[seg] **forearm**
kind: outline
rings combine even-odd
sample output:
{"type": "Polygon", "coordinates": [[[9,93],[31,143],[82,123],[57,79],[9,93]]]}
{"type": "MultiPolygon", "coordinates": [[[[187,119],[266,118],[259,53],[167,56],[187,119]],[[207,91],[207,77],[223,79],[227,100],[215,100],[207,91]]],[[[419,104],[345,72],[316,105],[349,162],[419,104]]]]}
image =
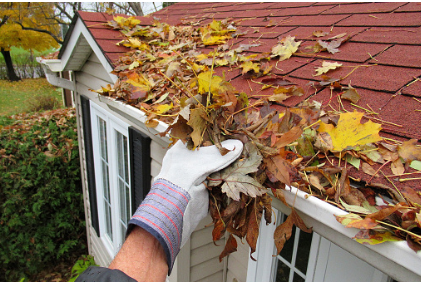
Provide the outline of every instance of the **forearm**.
{"type": "Polygon", "coordinates": [[[168,271],[168,267],[164,251],[158,240],[142,228],[135,226],[134,228],[127,238],[119,252],[108,268],[113,269],[117,269],[123,272],[129,276],[140,282],[148,281],[149,282],[158,281],[162,282],[165,281],[168,271]]]}

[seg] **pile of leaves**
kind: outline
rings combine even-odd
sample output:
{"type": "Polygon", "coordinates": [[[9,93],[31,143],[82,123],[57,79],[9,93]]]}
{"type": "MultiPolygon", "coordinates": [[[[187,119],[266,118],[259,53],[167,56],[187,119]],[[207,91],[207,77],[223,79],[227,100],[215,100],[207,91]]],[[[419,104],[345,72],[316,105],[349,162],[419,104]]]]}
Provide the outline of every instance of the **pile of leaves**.
{"type": "MultiPolygon", "coordinates": [[[[376,174],[372,167],[377,164],[385,166],[389,163],[394,174],[400,175],[420,167],[420,146],[413,140],[402,143],[384,139],[379,136],[381,125],[362,118],[364,114],[360,112],[335,111],[317,102],[304,102],[300,106],[291,108],[280,108],[280,104],[289,97],[304,95],[303,89],[284,78],[271,75],[272,66],[270,60],[286,61],[298,51],[301,42],[290,36],[285,37],[268,52],[248,55],[247,50],[256,45],[239,45],[235,48],[230,47],[230,40],[244,34],[228,21],[214,21],[200,28],[193,25],[172,26],[157,21],[151,26],[141,26],[139,19],[116,17],[106,25],[120,31],[128,37],[117,44],[129,47],[131,51],[119,59],[113,72],[119,78],[114,86],[106,86],[96,92],[125,102],[145,112],[148,117],[147,126],[155,127],[160,119],[170,125],[162,135],[169,135],[173,141],[183,140],[191,150],[203,146],[216,145],[223,156],[229,151],[220,145],[226,139],[240,139],[244,144],[244,150],[240,158],[229,167],[208,177],[210,211],[214,225],[212,236],[215,242],[228,232],[228,238],[220,259],[237,250],[237,242],[234,237],[245,238],[251,249],[251,254],[255,251],[261,217],[268,225],[272,220],[271,200],[276,197],[290,207],[284,199],[284,190],[292,186],[350,212],[344,216],[336,216],[337,220],[346,226],[362,229],[354,238],[359,242],[373,244],[387,241],[406,240],[412,249],[420,251],[420,192],[410,188],[399,189],[368,182],[364,187],[353,186],[347,165],[352,165],[358,169],[376,174]],[[263,88],[273,88],[273,95],[253,99],[250,94],[239,92],[222,76],[217,76],[215,69],[221,66],[240,69],[242,78],[250,79],[266,76],[261,82],[263,88]],[[215,46],[211,52],[208,46],[215,46]]],[[[338,100],[359,101],[360,96],[352,86],[344,87],[340,84],[341,79],[332,79],[323,74],[342,66],[333,62],[324,62],[323,66],[316,69],[316,76],[323,76],[317,87],[339,90],[338,100]]],[[[290,236],[294,225],[305,231],[310,232],[293,207],[292,213],[275,231],[274,240],[279,253],[290,236]]],[[[339,52],[340,45],[348,40],[347,34],[339,34],[326,41],[315,40],[315,45],[310,47],[310,54],[326,51],[332,53],[339,52]]],[[[317,31],[312,35],[317,39],[322,33],[317,31]]]]}

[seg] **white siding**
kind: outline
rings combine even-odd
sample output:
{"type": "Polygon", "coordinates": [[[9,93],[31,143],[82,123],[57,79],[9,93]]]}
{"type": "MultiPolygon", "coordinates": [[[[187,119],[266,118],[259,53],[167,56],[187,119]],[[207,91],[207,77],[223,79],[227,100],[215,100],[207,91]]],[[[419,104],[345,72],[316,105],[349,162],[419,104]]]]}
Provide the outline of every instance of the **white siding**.
{"type": "Polygon", "coordinates": [[[227,277],[226,282],[246,282],[247,270],[249,257],[249,246],[245,240],[241,241],[238,237],[235,237],[237,242],[238,248],[237,246],[237,251],[229,255],[228,258],[227,277]]]}

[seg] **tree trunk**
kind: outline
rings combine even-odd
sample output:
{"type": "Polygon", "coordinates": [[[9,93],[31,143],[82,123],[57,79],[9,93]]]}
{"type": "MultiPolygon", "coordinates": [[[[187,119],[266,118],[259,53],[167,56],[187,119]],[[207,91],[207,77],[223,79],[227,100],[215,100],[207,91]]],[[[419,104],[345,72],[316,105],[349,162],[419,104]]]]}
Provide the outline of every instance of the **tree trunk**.
{"type": "Polygon", "coordinates": [[[10,55],[10,51],[6,51],[2,48],[1,47],[1,52],[4,58],[6,65],[8,79],[11,81],[17,81],[21,80],[21,78],[17,76],[14,70],[14,69],[11,56],[10,55]]]}

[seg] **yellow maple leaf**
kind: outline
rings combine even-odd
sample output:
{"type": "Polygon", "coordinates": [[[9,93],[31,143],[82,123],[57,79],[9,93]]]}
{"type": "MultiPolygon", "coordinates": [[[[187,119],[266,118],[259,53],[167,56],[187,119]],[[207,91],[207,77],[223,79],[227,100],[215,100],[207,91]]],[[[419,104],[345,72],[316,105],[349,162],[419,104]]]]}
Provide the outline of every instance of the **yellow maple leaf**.
{"type": "Polygon", "coordinates": [[[328,72],[328,71],[336,69],[338,67],[342,66],[342,64],[335,62],[331,62],[323,61],[322,63],[322,67],[320,67],[316,68],[316,74],[312,76],[319,76],[323,74],[328,72]]]}
{"type": "Polygon", "coordinates": [[[162,114],[168,111],[173,108],[173,103],[169,104],[165,104],[153,106],[153,107],[156,111],[157,114],[162,114]]]}
{"type": "Polygon", "coordinates": [[[287,36],[281,40],[279,44],[273,47],[272,50],[273,57],[275,56],[279,56],[279,61],[282,61],[287,59],[291,57],[297,50],[302,41],[297,42],[295,41],[295,37],[287,36]]]}
{"type": "Polygon", "coordinates": [[[248,61],[241,64],[242,69],[243,67],[242,74],[244,74],[248,72],[248,71],[252,70],[256,73],[259,73],[260,68],[260,64],[258,63],[253,63],[252,61],[248,61]]]}
{"type": "Polygon", "coordinates": [[[381,124],[378,124],[371,121],[362,124],[360,123],[363,113],[355,112],[349,112],[340,114],[340,118],[336,127],[331,124],[326,124],[321,122],[319,127],[318,132],[325,132],[329,134],[332,140],[333,149],[331,150],[338,151],[342,151],[347,148],[374,142],[380,141],[381,139],[378,133],[381,129],[381,124]]]}
{"type": "Polygon", "coordinates": [[[218,94],[218,89],[220,88],[220,84],[223,81],[221,77],[217,76],[212,76],[211,71],[205,71],[207,72],[203,72],[198,75],[198,92],[201,94],[210,92],[213,94],[218,94]]]}

